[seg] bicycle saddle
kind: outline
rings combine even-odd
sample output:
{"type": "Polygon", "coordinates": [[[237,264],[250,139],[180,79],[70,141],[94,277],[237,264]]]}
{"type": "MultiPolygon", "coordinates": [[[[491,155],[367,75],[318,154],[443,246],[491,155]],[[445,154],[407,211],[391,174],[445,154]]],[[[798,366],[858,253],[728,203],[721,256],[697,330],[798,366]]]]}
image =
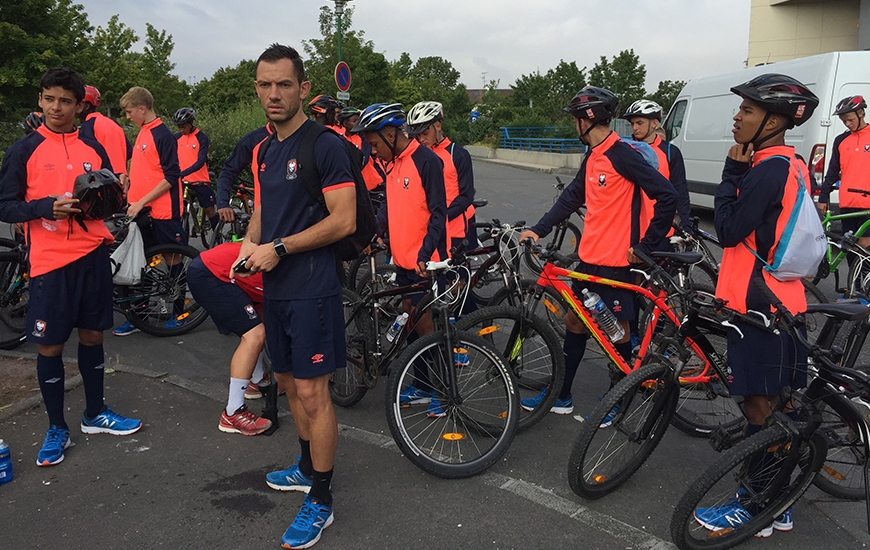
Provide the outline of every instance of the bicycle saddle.
{"type": "Polygon", "coordinates": [[[866,318],[870,315],[870,307],[855,299],[852,299],[843,301],[830,303],[816,303],[808,304],[807,313],[819,313],[847,321],[857,321],[866,318]]]}
{"type": "Polygon", "coordinates": [[[685,264],[694,264],[700,262],[702,259],[702,254],[697,252],[676,252],[654,251],[650,255],[655,258],[663,258],[672,259],[685,264]]]}

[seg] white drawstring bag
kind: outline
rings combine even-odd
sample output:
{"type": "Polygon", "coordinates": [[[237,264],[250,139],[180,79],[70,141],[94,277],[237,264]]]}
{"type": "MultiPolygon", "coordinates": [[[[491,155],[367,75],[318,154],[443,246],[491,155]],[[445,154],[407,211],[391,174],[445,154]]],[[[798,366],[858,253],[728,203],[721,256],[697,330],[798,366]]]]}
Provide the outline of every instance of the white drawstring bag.
{"type": "Polygon", "coordinates": [[[135,222],[131,222],[128,227],[128,235],[118,248],[111,255],[111,260],[115,268],[113,283],[120,285],[136,285],[140,283],[146,261],[142,236],[138,226],[135,222]]]}

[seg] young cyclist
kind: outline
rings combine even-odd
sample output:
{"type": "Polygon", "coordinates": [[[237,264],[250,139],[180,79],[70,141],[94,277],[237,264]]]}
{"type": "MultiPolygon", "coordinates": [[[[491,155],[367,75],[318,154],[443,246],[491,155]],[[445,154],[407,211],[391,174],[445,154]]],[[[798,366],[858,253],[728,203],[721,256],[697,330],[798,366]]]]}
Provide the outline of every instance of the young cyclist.
{"type": "MultiPolygon", "coordinates": [[[[610,128],[610,121],[618,115],[619,100],[610,90],[588,86],[576,94],[565,111],[573,115],[579,138],[590,147],[578,173],[546,215],[534,226],[520,235],[520,239],[532,238],[536,241],[549,233],[556,224],[566,219],[585,203],[587,208],[583,237],[579,243],[577,271],[631,283],[635,281],[629,265],[639,261],[634,254],[635,249],[647,253],[660,247],[672,223],[676,199],[673,185],[658,172],[630,145],[622,140],[610,128]],[[641,231],[641,194],[655,201],[653,216],[645,231],[641,231]]],[[[585,351],[589,336],[584,325],[572,311],[566,314],[566,333],[564,348],[566,372],[561,392],[550,412],[568,414],[573,412],[574,404],[571,392],[574,378],[585,351]]],[[[575,281],[572,286],[575,295],[580,296],[583,289],[598,293],[624,328],[624,337],[613,345],[627,361],[632,357],[628,321],[636,316],[633,293],[607,286],[575,281]]],[[[521,407],[533,411],[545,398],[546,387],[538,397],[522,399],[521,407]]]]}
{"type": "Polygon", "coordinates": [[[345,132],[345,128],[337,122],[337,113],[343,106],[331,96],[324,94],[320,94],[310,101],[308,105],[311,114],[317,124],[323,125],[331,128],[342,136],[345,132]]]}
{"type": "Polygon", "coordinates": [[[101,95],[98,89],[86,84],[82,112],[77,116],[81,122],[79,130],[82,136],[86,136],[94,139],[102,145],[106,151],[119,179],[123,185],[127,186],[127,162],[132,151],[132,146],[125,134],[123,128],[114,120],[98,112],[96,108],[100,106],[101,100],[101,95]]]}
{"type": "MultiPolygon", "coordinates": [[[[818,98],[799,81],[782,74],[763,74],[730,90],[742,99],[731,129],[736,143],[729,151],[714,201],[716,231],[724,249],[716,293],[732,308],[744,313],[749,309],[761,312],[770,311],[770,306],[752,282],[760,276],[788,309],[796,314],[807,310],[804,289],[800,280],[781,282],[764,269],[766,263],[772,263],[781,237],[798,195],[800,181],[808,182],[810,177],[804,163],[796,158],[794,148],[786,145],[784,132],[809,120],[818,104],[818,98]]],[[[729,330],[727,346],[728,361],[733,377],[728,389],[732,395],[743,396],[743,408],[748,420],[747,436],[758,433],[778,402],[781,389],[786,386],[796,389],[806,386],[806,355],[787,333],[774,334],[738,322],[740,333],[729,330]]],[[[716,532],[747,521],[758,511],[744,508],[738,493],[732,501],[721,506],[696,509],[694,518],[705,527],[716,532]]],[[[768,537],[774,530],[787,531],[794,527],[790,509],[755,536],[768,537]]]]}
{"type": "Polygon", "coordinates": [[[188,267],[187,282],[196,301],[206,309],[220,332],[224,334],[234,333],[240,337],[240,342],[230,362],[230,382],[227,405],[222,413],[218,427],[221,431],[246,435],[257,435],[271,428],[271,421],[257,416],[244,405],[247,392],[254,379],[258,382],[263,378],[261,366],[259,376],[255,371],[265,344],[265,329],[261,317],[263,301],[263,278],[260,272],[249,277],[233,279],[229,278],[233,263],[239,256],[241,243],[225,243],[201,253],[188,267]]]}
{"type": "MultiPolygon", "coordinates": [[[[379,235],[389,235],[390,249],[396,268],[396,284],[404,287],[427,279],[426,261],[447,258],[446,227],[446,205],[443,164],[432,150],[407,137],[402,130],[406,119],[400,104],[374,104],[365,109],[353,131],[362,133],[363,137],[386,168],[386,199],[378,213],[379,235]]],[[[429,404],[429,416],[439,417],[445,414],[437,400],[432,399],[431,388],[410,386],[401,393],[402,404],[429,404]]],[[[414,338],[431,333],[434,329],[430,310],[417,321],[414,338]]],[[[411,315],[414,308],[423,297],[423,293],[416,293],[403,298],[403,311],[411,315]]],[[[427,372],[415,366],[418,380],[428,380],[427,372]]]]}
{"type": "Polygon", "coordinates": [[[175,135],[177,142],[181,184],[187,182],[196,193],[199,204],[203,208],[212,228],[216,227],[219,219],[215,211],[216,198],[210,182],[210,177],[207,163],[210,145],[210,141],[207,135],[194,125],[196,114],[194,109],[185,107],[177,110],[172,116],[172,120],[179,130],[175,135]]]}
{"type": "MultiPolygon", "coordinates": [[[[266,49],[256,62],[256,91],[266,114],[276,131],[253,150],[256,206],[237,260],[253,273],[264,272],[264,311],[267,340],[276,381],[285,390],[300,438],[301,460],[287,469],[267,474],[267,484],[275,490],[308,492],[295,521],[286,529],[281,543],[287,548],[309,548],[334,521],[331,485],[338,434],[337,421],[328,390],[330,374],[345,366],[346,353],[340,283],[331,244],[354,231],[356,223],[356,193],[350,158],[341,137],[324,131],[314,143],[315,166],[301,166],[296,162],[302,136],[316,125],[305,116],[302,103],[310,90],[301,59],[295,49],[275,44],[266,49]],[[298,177],[313,169],[319,178],[327,209],[314,202],[298,177]],[[262,162],[256,161],[263,146],[262,162]]],[[[231,272],[230,278],[246,277],[251,273],[231,272]]]]}
{"type": "Polygon", "coordinates": [[[103,433],[129,435],[141,429],[142,421],[126,418],[103,404],[104,380],[103,331],[112,326],[112,272],[107,245],[114,240],[101,220],[82,220],[85,230],[72,217],[80,211],[71,195],[78,175],[102,168],[113,169],[104,149],[97,142],[82,136],[74,126],[75,115],[82,107],[85,91],[83,79],[71,69],[55,68],[45,72],[40,83],[39,104],[44,114],[44,124],[6,150],[0,170],[0,220],[9,223],[24,223],[29,251],[30,296],[27,311],[27,340],[38,345],[37,376],[49,421],[49,428],[36,460],[38,466],[56,465],[64,459],[64,450],[71,445],[69,429],[64,418],[64,370],[62,351],[74,328],[78,329],[78,364],[84,385],[86,408],[81,418],[81,431],[87,434],[103,433]],[[63,166],[57,166],[57,159],[64,159],[63,166]]]}
{"type": "MultiPolygon", "coordinates": [[[[135,142],[130,165],[128,195],[129,206],[127,212],[134,219],[146,206],[151,208],[152,223],[150,229],[145,229],[142,233],[145,249],[158,244],[176,243],[187,244],[187,235],[181,225],[183,197],[180,180],[176,139],[165,124],[158,118],[153,109],[153,97],[147,89],[140,87],[133,87],[121,97],[120,104],[128,119],[141,128],[135,142]]],[[[125,336],[139,331],[127,321],[113,330],[115,336],[125,336]]],[[[175,328],[184,322],[173,318],[166,323],[165,328],[175,328]]]]}
{"type": "Polygon", "coordinates": [[[358,121],[362,111],[360,109],[350,106],[346,106],[341,109],[337,117],[338,122],[344,129],[346,137],[354,143],[358,148],[362,147],[357,143],[362,141],[358,134],[353,134],[351,131],[358,121]]]}

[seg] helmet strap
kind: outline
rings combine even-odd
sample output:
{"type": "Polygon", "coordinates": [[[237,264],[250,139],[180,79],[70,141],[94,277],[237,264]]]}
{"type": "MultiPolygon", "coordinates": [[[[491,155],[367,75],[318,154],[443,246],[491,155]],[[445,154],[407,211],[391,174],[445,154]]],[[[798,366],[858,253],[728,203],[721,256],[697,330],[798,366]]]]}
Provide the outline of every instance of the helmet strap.
{"type": "Polygon", "coordinates": [[[752,143],[755,150],[760,149],[760,145],[769,140],[786,131],[788,129],[784,124],[782,128],[763,137],[759,137],[771,115],[771,111],[766,111],[765,115],[758,129],[753,137],[743,148],[744,154],[748,148],[748,143],[752,143]]]}

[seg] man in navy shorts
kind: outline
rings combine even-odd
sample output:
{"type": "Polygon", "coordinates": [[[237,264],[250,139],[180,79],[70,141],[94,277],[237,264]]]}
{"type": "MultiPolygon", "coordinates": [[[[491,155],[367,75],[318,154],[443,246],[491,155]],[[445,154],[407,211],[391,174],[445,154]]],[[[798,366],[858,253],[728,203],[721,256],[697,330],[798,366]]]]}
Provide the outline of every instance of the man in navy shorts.
{"type": "Polygon", "coordinates": [[[305,116],[301,105],[310,90],[301,59],[295,49],[274,43],[257,60],[255,87],[264,110],[276,131],[253,150],[255,185],[255,208],[238,258],[249,272],[232,272],[232,279],[263,271],[266,337],[276,381],[285,390],[300,439],[301,459],[287,469],[267,474],[267,485],[276,490],[308,492],[298,516],[281,537],[285,548],[308,548],[319,540],[323,530],[334,522],[331,482],[337,441],[337,423],[328,388],[329,376],[338,368],[345,368],[344,317],[336,258],[330,245],[356,229],[356,193],[350,158],[340,137],[326,131],[314,141],[315,166],[300,166],[297,161],[301,137],[316,125],[305,116]],[[304,170],[317,170],[327,209],[311,198],[301,178],[307,177],[304,170]]]}
{"type": "Polygon", "coordinates": [[[103,433],[126,435],[139,431],[141,420],[124,418],[103,404],[104,370],[103,331],[112,326],[112,275],[107,245],[114,240],[101,220],[82,220],[83,228],[72,217],[81,211],[76,207],[77,199],[70,198],[77,175],[101,168],[112,168],[104,149],[95,140],[81,137],[73,122],[85,96],[85,86],[81,76],[69,69],[52,69],[43,74],[38,102],[45,115],[45,123],[6,151],[0,171],[0,220],[9,223],[24,223],[29,249],[30,290],[26,324],[28,341],[38,345],[37,375],[50,425],[37,458],[37,466],[48,466],[60,463],[64,458],[64,450],[71,445],[69,430],[64,418],[64,370],[62,351],[74,328],[79,330],[78,362],[86,397],[86,409],[81,419],[81,431],[88,434],[103,433]],[[56,166],[58,159],[66,159],[65,166],[56,166]]]}

